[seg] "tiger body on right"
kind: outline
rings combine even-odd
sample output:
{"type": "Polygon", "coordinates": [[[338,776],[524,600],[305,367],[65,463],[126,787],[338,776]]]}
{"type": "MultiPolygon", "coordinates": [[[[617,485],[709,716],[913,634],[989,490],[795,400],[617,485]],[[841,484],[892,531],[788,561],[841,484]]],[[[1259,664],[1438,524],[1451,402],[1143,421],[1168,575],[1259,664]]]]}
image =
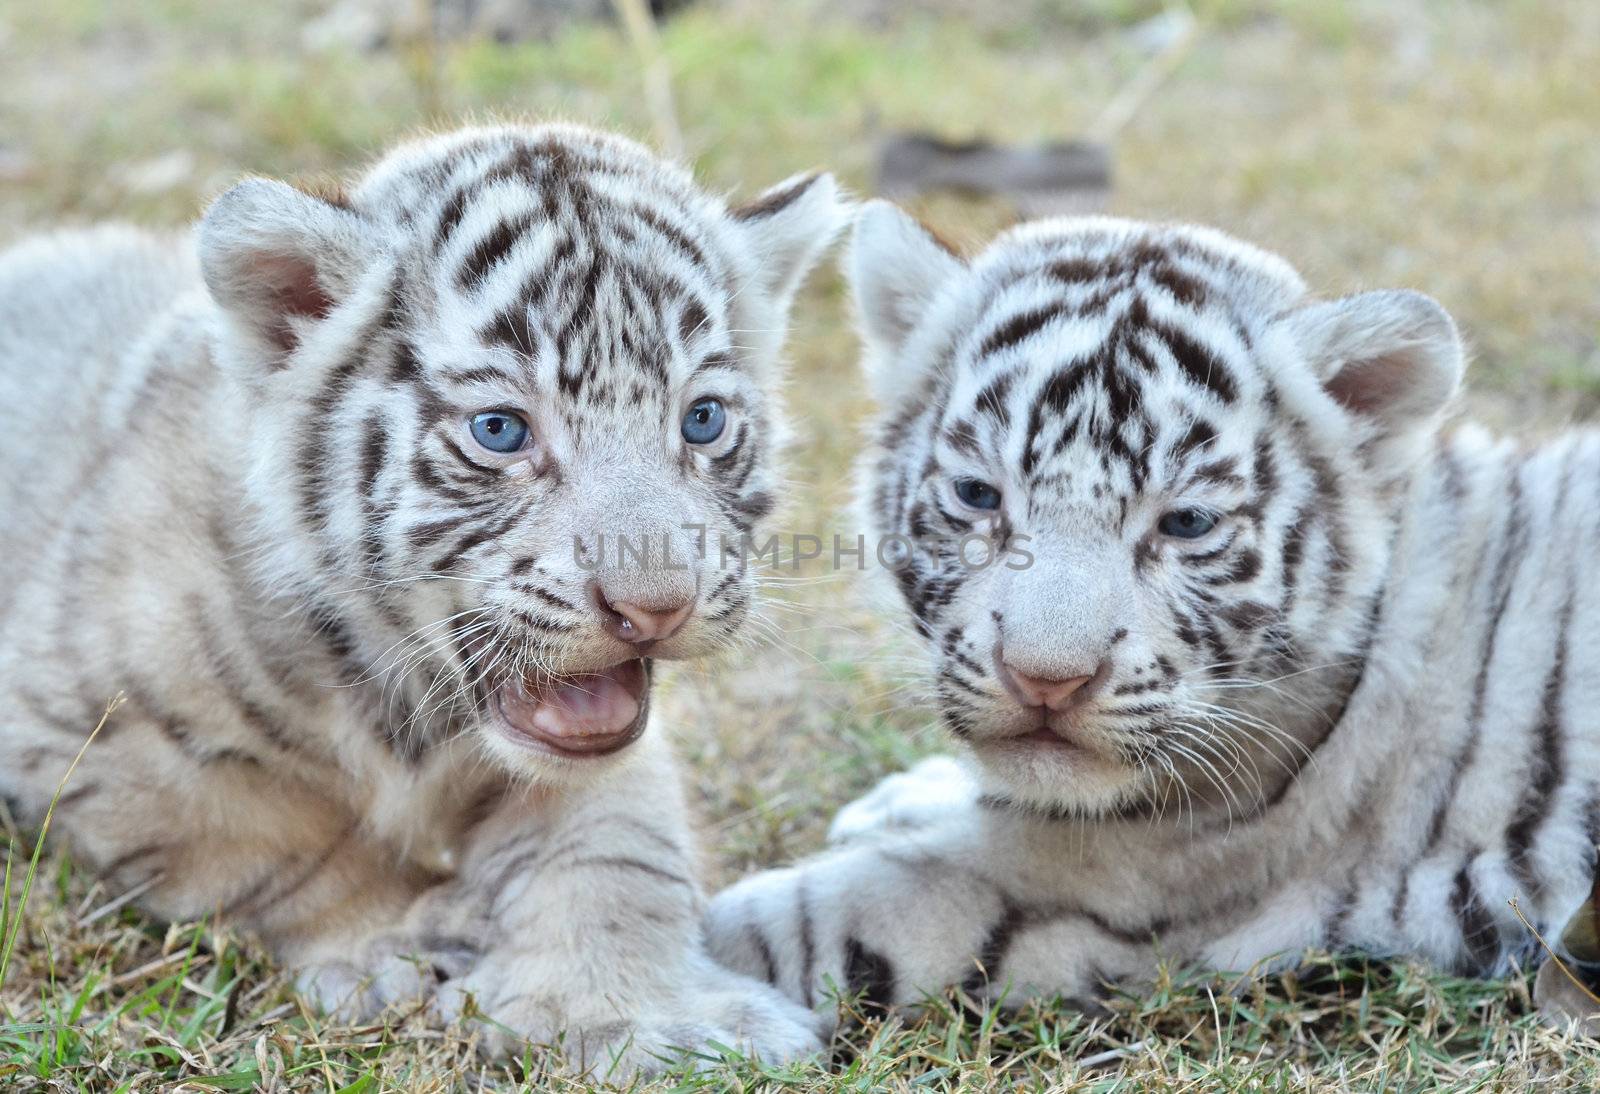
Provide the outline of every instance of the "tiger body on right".
{"type": "Polygon", "coordinates": [[[1413,292],[1378,292],[1321,302],[1283,261],[1211,231],[1105,220],[1049,221],[1008,232],[970,263],[944,250],[903,213],[878,204],[858,224],[851,269],[881,418],[868,465],[868,513],[880,535],[1025,538],[1032,565],[969,566],[948,550],[919,551],[898,575],[901,596],[929,651],[937,712],[968,756],[927,760],[841,811],[822,855],[743,880],[712,903],[708,930],[716,956],[818,1006],[830,983],[886,1004],[911,1003],[951,985],[1014,1002],[1053,994],[1093,1001],[1108,985],[1147,982],[1162,960],[1224,971],[1282,967],[1312,948],[1416,957],[1465,974],[1496,974],[1540,951],[1517,911],[1550,940],[1590,894],[1600,827],[1600,433],[1583,428],[1528,445],[1445,424],[1464,365],[1454,324],[1438,304],[1413,292]]]}

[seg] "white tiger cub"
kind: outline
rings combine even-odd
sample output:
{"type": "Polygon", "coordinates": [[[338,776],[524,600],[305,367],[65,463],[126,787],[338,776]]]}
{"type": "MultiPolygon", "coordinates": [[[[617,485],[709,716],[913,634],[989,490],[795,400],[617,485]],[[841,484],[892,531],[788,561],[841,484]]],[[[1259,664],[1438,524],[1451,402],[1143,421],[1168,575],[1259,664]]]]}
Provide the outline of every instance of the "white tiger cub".
{"type": "Polygon", "coordinates": [[[1600,825],[1600,435],[1584,429],[1532,446],[1496,440],[1477,428],[1442,429],[1464,365],[1455,325],[1436,302],[1410,291],[1316,300],[1285,262],[1213,231],[1099,219],[1043,221],[1007,232],[970,263],[942,249],[907,216],[878,203],[861,216],[850,263],[872,385],[884,411],[868,466],[870,518],[881,535],[1013,537],[1024,548],[982,568],[983,550],[926,549],[896,576],[929,653],[938,712],[971,760],[930,759],[843,810],[820,857],[747,879],[713,900],[708,930],[716,957],[817,1005],[828,983],[895,1005],[954,984],[1011,1001],[1057,994],[1091,1003],[1109,983],[1138,984],[1163,958],[1228,971],[1290,963],[1308,946],[1416,956],[1465,973],[1491,974],[1534,949],[1509,900],[1550,938],[1589,894],[1600,825]]]}
{"type": "Polygon", "coordinates": [[[35,824],[111,695],[125,695],[57,803],[53,828],[110,881],[159,917],[219,916],[261,933],[323,1004],[362,1015],[420,991],[448,1015],[467,998],[519,1039],[563,1042],[577,1067],[656,1067],[659,1055],[720,1040],[784,1058],[816,1046],[815,1019],[765,985],[713,966],[700,939],[701,898],[677,771],[659,735],[644,732],[652,659],[692,657],[727,643],[751,607],[753,576],[695,542],[749,531],[774,506],[779,344],[796,286],[847,217],[831,176],[799,177],[732,211],[635,143],[578,127],[471,128],[402,146],[378,162],[345,197],[316,196],[270,180],[243,181],[210,206],[191,245],[119,228],[41,237],[0,258],[0,789],[19,819],[35,824]],[[636,554],[620,558],[599,536],[629,536],[636,554]]]}

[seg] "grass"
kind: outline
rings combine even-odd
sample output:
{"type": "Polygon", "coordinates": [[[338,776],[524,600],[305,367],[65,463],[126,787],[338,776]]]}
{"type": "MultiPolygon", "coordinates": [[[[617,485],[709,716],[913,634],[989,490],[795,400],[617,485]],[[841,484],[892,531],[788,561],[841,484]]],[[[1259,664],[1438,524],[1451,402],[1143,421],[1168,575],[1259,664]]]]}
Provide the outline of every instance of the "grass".
{"type": "MultiPolygon", "coordinates": [[[[1496,422],[1550,426],[1600,408],[1600,5],[1585,0],[1406,3],[1218,0],[1192,55],[1117,138],[1114,213],[1211,221],[1285,253],[1323,290],[1415,286],[1443,299],[1476,345],[1473,411],[1496,422]]],[[[609,27],[575,28],[554,42],[517,45],[409,43],[370,58],[300,52],[297,26],[318,4],[210,5],[191,0],[59,1],[0,9],[0,243],[45,224],[117,217],[178,226],[237,174],[334,175],[419,126],[499,113],[559,114],[648,136],[633,54],[609,27]]],[[[1177,974],[1093,1019],[1042,1003],[1005,1016],[941,999],[923,1015],[857,1021],[838,1037],[830,1063],[769,1071],[741,1061],[661,1081],[658,1089],[845,1090],[1024,1087],[1096,1090],[1508,1089],[1592,1087],[1600,1080],[1600,1049],[1542,1028],[1530,1010],[1528,978],[1466,982],[1410,966],[1314,956],[1299,972],[1235,984],[1177,974]]],[[[538,1059],[483,1065],[465,1040],[404,1015],[364,1029],[327,1025],[299,1005],[279,971],[248,942],[200,924],[154,925],[57,852],[17,833],[7,856],[0,979],[0,1087],[97,1091],[169,1089],[460,1090],[488,1081],[562,1089],[538,1059]]],[[[932,18],[962,5],[924,0],[883,28],[842,19],[843,0],[783,5],[707,0],[663,29],[685,138],[698,171],[713,185],[743,192],[820,163],[869,193],[876,136],[899,127],[1027,141],[1081,133],[1143,61],[1126,28],[1160,9],[1153,0],[1038,0],[1013,6],[1026,17],[932,18]]],[[[781,591],[756,649],[669,677],[661,705],[692,771],[712,881],[815,850],[834,807],[941,742],[903,686],[917,659],[854,574],[808,574],[781,591]]],[[[797,424],[790,526],[823,534],[848,525],[849,471],[864,414],[840,281],[824,271],[798,306],[790,405],[797,424]]],[[[939,197],[918,206],[948,236],[973,246],[1010,218],[1001,206],[939,197]]]]}

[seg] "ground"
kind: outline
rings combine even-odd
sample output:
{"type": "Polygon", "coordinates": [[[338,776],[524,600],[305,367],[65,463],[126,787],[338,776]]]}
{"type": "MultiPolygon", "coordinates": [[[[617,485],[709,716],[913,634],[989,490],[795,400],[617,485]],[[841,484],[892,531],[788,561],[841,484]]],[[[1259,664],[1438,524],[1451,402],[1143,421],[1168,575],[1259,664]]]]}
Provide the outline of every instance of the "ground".
{"type": "MultiPolygon", "coordinates": [[[[1472,412],[1501,425],[1544,429],[1600,410],[1600,12],[1593,0],[1411,0],[1396,4],[1219,0],[1200,10],[1202,31],[1176,70],[1116,133],[1112,213],[1212,222],[1287,254],[1321,290],[1404,285],[1435,294],[1456,314],[1474,347],[1472,412]]],[[[373,57],[302,51],[298,29],[319,4],[216,5],[197,0],[59,1],[0,8],[0,244],[40,226],[115,217],[178,226],[239,173],[334,176],[415,128],[496,114],[558,114],[652,136],[635,53],[610,27],[575,28],[550,44],[408,43],[373,57]]],[[[735,1061],[660,1088],[891,1089],[1054,1085],[1063,1089],[1519,1089],[1600,1083],[1600,1047],[1543,1030],[1531,1011],[1526,977],[1488,983],[1450,979],[1410,966],[1315,958],[1297,973],[1241,987],[1190,977],[1114,1001],[1113,1017],[1094,1021],[1046,1005],[997,1016],[948,1002],[921,1016],[858,1024],[836,1041],[832,1062],[776,1070],[735,1061]]],[[[944,0],[876,5],[870,19],[850,0],[705,2],[666,26],[663,38],[688,155],[706,180],[740,194],[814,164],[834,167],[857,191],[870,192],[875,137],[900,127],[1021,141],[1081,134],[1146,62],[1139,26],[1160,8],[1153,0],[1028,0],[994,9],[944,0]]],[[[358,1030],[327,1025],[303,1009],[259,953],[202,925],[153,926],[51,850],[31,866],[32,833],[18,833],[10,861],[0,943],[0,1086],[82,1090],[269,1087],[347,1091],[468,1089],[484,1080],[564,1088],[534,1061],[483,1066],[460,1039],[406,1019],[358,1030]]],[[[882,775],[942,745],[917,697],[915,651],[858,574],[809,571],[775,582],[768,620],[737,655],[668,679],[664,719],[690,761],[711,879],[718,882],[817,848],[830,811],[882,775]]],[[[846,505],[864,411],[841,284],[827,269],[797,306],[790,405],[798,423],[788,527],[822,533],[852,526],[846,505]]],[[[956,242],[976,245],[1011,215],[1002,205],[941,197],[918,209],[956,242]]]]}

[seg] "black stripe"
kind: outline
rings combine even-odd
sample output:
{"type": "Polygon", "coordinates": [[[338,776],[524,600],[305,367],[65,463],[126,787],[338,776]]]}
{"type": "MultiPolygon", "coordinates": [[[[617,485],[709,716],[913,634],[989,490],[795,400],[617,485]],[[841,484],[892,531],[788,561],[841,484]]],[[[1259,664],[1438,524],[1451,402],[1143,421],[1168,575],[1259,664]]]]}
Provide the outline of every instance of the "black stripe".
{"type": "Polygon", "coordinates": [[[1554,662],[1546,679],[1530,756],[1531,778],[1506,834],[1507,852],[1512,871],[1529,900],[1536,904],[1542,899],[1544,886],[1532,868],[1532,847],[1535,837],[1551,811],[1564,768],[1564,745],[1561,715],[1574,596],[1569,594],[1561,612],[1554,662]]]}
{"type": "Polygon", "coordinates": [[[1245,549],[1233,560],[1228,569],[1219,574],[1205,578],[1204,582],[1209,585],[1224,585],[1246,583],[1255,579],[1260,573],[1262,561],[1260,553],[1253,549],[1245,549]]]}
{"type": "Polygon", "coordinates": [[[393,356],[388,373],[388,379],[395,384],[416,384],[421,378],[422,368],[415,344],[405,334],[397,334],[393,349],[393,356]]]}
{"type": "Polygon", "coordinates": [[[791,185],[780,190],[769,191],[755,200],[731,210],[731,215],[738,220],[751,220],[770,216],[786,208],[798,199],[821,177],[819,173],[812,173],[801,178],[791,185]]]}
{"type": "Polygon", "coordinates": [[[1020,905],[1007,898],[996,921],[992,924],[978,950],[975,967],[962,982],[963,989],[971,994],[977,994],[988,984],[999,984],[1005,959],[1016,936],[1026,922],[1026,914],[1020,905]]]}
{"type": "Polygon", "coordinates": [[[799,942],[801,954],[801,966],[799,972],[799,985],[804,1005],[809,1008],[814,1005],[814,995],[812,982],[815,960],[815,946],[812,916],[809,906],[805,875],[802,871],[799,876],[795,896],[800,924],[799,942]]]}
{"type": "MultiPolygon", "coordinates": [[[[365,420],[361,462],[361,493],[364,498],[370,499],[374,496],[376,485],[387,455],[388,444],[387,432],[380,415],[375,410],[365,420]]],[[[369,532],[374,530],[369,519],[369,532]]]]}
{"type": "Polygon", "coordinates": [[[995,327],[982,343],[977,353],[978,358],[983,358],[1021,342],[1039,331],[1052,320],[1064,314],[1064,307],[1058,303],[1051,303],[1040,307],[1012,315],[995,327]]]}
{"type": "Polygon", "coordinates": [[[555,607],[569,611],[577,611],[576,606],[562,598],[541,588],[531,587],[534,596],[555,607]]]}
{"type": "Polygon", "coordinates": [[[1353,875],[1334,899],[1325,918],[1321,945],[1334,951],[1345,945],[1349,919],[1355,909],[1357,896],[1360,890],[1358,881],[1353,875]]]}
{"type": "MultiPolygon", "coordinates": [[[[353,382],[366,364],[371,344],[398,319],[392,306],[373,317],[364,331],[355,338],[346,356],[330,370],[323,384],[311,402],[305,440],[298,453],[297,466],[300,477],[300,496],[310,530],[319,535],[326,531],[331,509],[331,494],[334,487],[334,461],[336,453],[330,449],[330,440],[335,434],[329,422],[349,394],[353,382]]],[[[391,306],[398,298],[399,273],[393,275],[390,292],[391,306]]]]}
{"type": "Polygon", "coordinates": [[[1180,328],[1151,320],[1146,328],[1163,341],[1181,370],[1196,384],[1210,391],[1224,404],[1231,404],[1237,401],[1238,395],[1237,385],[1229,369],[1215,353],[1180,328]]]}
{"type": "MultiPolygon", "coordinates": [[[[686,347],[689,342],[709,321],[709,316],[706,310],[697,300],[689,299],[680,308],[678,320],[678,335],[680,343],[686,347]]],[[[698,374],[707,368],[707,363],[703,362],[694,369],[694,373],[698,374]]]]}
{"type": "Polygon", "coordinates": [[[1148,267],[1146,272],[1150,281],[1164,289],[1179,303],[1188,307],[1197,308],[1207,295],[1207,287],[1199,280],[1180,270],[1169,261],[1155,263],[1148,267]]]}
{"type": "Polygon", "coordinates": [[[1280,560],[1281,564],[1280,580],[1282,587],[1282,600],[1281,613],[1287,618],[1294,605],[1299,582],[1299,571],[1304,558],[1304,551],[1307,535],[1313,515],[1311,510],[1303,507],[1297,509],[1291,517],[1282,543],[1280,560]]]}
{"type": "Polygon", "coordinates": [[[521,382],[521,377],[509,370],[492,365],[479,365],[467,368],[440,371],[436,374],[438,379],[444,382],[463,385],[472,384],[480,384],[495,385],[513,388],[521,382]]]}
{"type": "Polygon", "coordinates": [[[158,854],[165,849],[164,845],[151,843],[139,845],[111,859],[100,867],[100,872],[109,876],[113,876],[129,866],[158,854]]]}
{"type": "Polygon", "coordinates": [[[1479,896],[1470,875],[1470,864],[1477,855],[1474,851],[1463,863],[1456,875],[1450,899],[1450,907],[1455,917],[1471,964],[1464,967],[1463,972],[1485,975],[1493,970],[1499,958],[1501,947],[1498,929],[1479,896]]]}
{"type": "Polygon", "coordinates": [[[481,339],[492,344],[502,344],[525,356],[532,354],[537,343],[533,327],[532,310],[524,295],[519,293],[480,333],[481,339]]]}
{"type": "Polygon", "coordinates": [[[481,491],[468,489],[452,480],[447,480],[435,469],[430,460],[420,449],[411,453],[409,468],[414,479],[418,485],[429,491],[466,508],[482,508],[493,504],[492,500],[487,502],[482,498],[481,491]]]}
{"type": "Polygon", "coordinates": [[[493,266],[500,262],[533,223],[533,215],[525,213],[498,223],[467,255],[457,273],[456,282],[459,287],[465,289],[482,280],[493,266]]]}
{"type": "Polygon", "coordinates": [[[192,624],[208,666],[223,695],[223,702],[230,705],[235,716],[275,746],[286,751],[300,751],[300,746],[287,721],[276,712],[255,701],[250,695],[251,687],[250,673],[238,663],[227,639],[212,621],[200,596],[196,594],[186,598],[192,624]]]}
{"type": "Polygon", "coordinates": [[[667,870],[639,858],[620,856],[594,856],[567,860],[565,865],[574,868],[600,868],[617,869],[646,874],[668,883],[694,889],[694,882],[687,877],[667,870]]]}
{"type": "MultiPolygon", "coordinates": [[[[204,768],[219,763],[238,763],[250,766],[263,766],[259,758],[241,750],[230,747],[208,747],[191,722],[176,712],[158,703],[145,688],[136,683],[129,682],[124,685],[128,696],[128,702],[140,710],[146,723],[152,725],[175,749],[192,762],[204,768]]],[[[125,680],[134,674],[124,673],[125,680]]]]}
{"type": "Polygon", "coordinates": [[[750,924],[747,928],[747,936],[751,941],[762,964],[762,976],[766,983],[775,985],[778,977],[778,972],[775,960],[770,946],[765,937],[756,926],[750,924]]]}
{"type": "MultiPolygon", "coordinates": [[[[281,867],[270,870],[261,878],[224,906],[223,915],[243,915],[247,910],[258,914],[280,904],[297,894],[322,872],[351,836],[353,829],[346,829],[286,884],[267,897],[273,881],[283,876],[281,867]]],[[[259,914],[253,916],[259,920],[259,914]]]]}
{"type": "Polygon", "coordinates": [[[100,783],[93,781],[88,781],[72,789],[60,793],[55,802],[56,809],[64,809],[88,799],[98,793],[100,789],[100,783]]]}
{"type": "MultiPolygon", "coordinates": [[[[679,228],[668,221],[655,210],[641,206],[635,206],[632,211],[639,221],[646,225],[656,234],[682,253],[695,268],[708,271],[711,267],[704,252],[694,241],[679,228]]],[[[698,308],[698,303],[691,301],[698,308]]]]}
{"type": "Polygon", "coordinates": [[[488,479],[496,476],[494,471],[473,461],[455,441],[447,435],[441,435],[440,442],[451,457],[474,479],[488,479]]]}
{"type": "Polygon", "coordinates": [[[1502,550],[1497,560],[1490,589],[1491,602],[1487,633],[1481,650],[1479,668],[1475,678],[1468,722],[1468,740],[1453,760],[1449,780],[1431,819],[1422,858],[1431,853],[1442,839],[1446,821],[1466,772],[1474,764],[1481,739],[1490,672],[1498,645],[1501,624],[1510,601],[1516,575],[1515,565],[1520,563],[1526,546],[1527,530],[1519,468],[1513,467],[1508,488],[1509,502],[1502,550]]]}
{"type": "Polygon", "coordinates": [[[478,187],[478,181],[474,180],[457,188],[443,203],[433,239],[433,248],[436,253],[441,250],[452,234],[462,218],[469,200],[478,187]]]}
{"type": "Polygon", "coordinates": [[[892,963],[885,955],[867,948],[859,938],[852,936],[847,939],[845,947],[845,975],[847,992],[858,996],[862,1005],[886,1010],[893,1005],[896,975],[892,963]]]}
{"type": "Polygon", "coordinates": [[[1181,459],[1213,443],[1217,437],[1216,431],[1210,423],[1202,419],[1195,418],[1190,423],[1185,435],[1174,445],[1173,452],[1174,456],[1181,459]]]}
{"type": "Polygon", "coordinates": [[[437,573],[443,573],[451,569],[465,554],[481,544],[501,536],[522,519],[530,502],[526,502],[517,507],[496,524],[479,528],[462,537],[449,552],[434,561],[430,568],[437,573]]]}

